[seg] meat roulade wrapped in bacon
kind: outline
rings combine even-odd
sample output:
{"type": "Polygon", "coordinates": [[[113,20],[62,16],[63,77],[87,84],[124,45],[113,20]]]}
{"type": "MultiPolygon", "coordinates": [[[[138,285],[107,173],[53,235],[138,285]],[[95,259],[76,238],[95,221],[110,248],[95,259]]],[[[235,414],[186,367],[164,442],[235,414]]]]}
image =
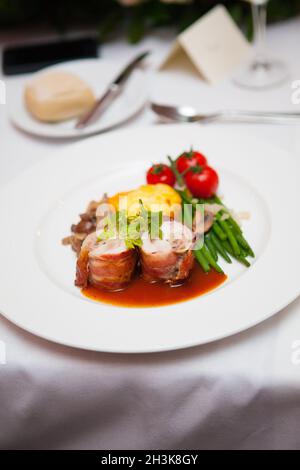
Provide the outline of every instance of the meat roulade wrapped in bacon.
{"type": "Polygon", "coordinates": [[[136,250],[127,248],[124,241],[117,238],[113,239],[98,241],[98,237],[96,231],[86,237],[82,245],[79,256],[77,261],[75,285],[79,287],[86,287],[88,283],[96,287],[104,288],[108,290],[121,290],[129,283],[133,274],[136,264],[137,255],[136,250]]]}
{"type": "Polygon", "coordinates": [[[150,282],[162,281],[172,284],[181,284],[188,276],[193,266],[194,260],[192,251],[193,243],[193,233],[186,225],[174,220],[172,221],[166,221],[162,223],[161,228],[162,238],[151,240],[147,232],[143,236],[143,243],[140,249],[140,256],[142,272],[144,279],[150,282]]]}

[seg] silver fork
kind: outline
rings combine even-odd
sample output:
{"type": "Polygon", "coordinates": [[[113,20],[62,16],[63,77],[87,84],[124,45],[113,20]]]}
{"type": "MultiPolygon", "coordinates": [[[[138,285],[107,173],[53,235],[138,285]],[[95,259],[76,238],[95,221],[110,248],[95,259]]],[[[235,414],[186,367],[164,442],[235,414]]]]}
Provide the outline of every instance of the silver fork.
{"type": "Polygon", "coordinates": [[[275,112],[233,110],[226,110],[208,114],[200,114],[193,108],[189,106],[171,106],[155,103],[151,103],[151,109],[158,115],[173,121],[182,122],[199,122],[206,123],[218,121],[223,122],[235,122],[258,123],[275,123],[297,121],[300,123],[300,113],[292,112],[275,112]]]}

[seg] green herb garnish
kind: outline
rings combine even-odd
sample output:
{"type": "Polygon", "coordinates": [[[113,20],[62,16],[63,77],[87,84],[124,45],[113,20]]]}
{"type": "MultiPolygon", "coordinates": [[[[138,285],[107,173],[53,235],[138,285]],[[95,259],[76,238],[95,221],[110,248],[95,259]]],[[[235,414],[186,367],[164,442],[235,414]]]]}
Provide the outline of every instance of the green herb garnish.
{"type": "Polygon", "coordinates": [[[103,230],[98,237],[98,242],[115,238],[123,239],[127,248],[131,249],[142,246],[142,237],[143,233],[148,232],[151,239],[162,238],[162,233],[161,229],[162,221],[162,211],[154,212],[146,210],[143,204],[142,200],[139,200],[140,208],[138,215],[128,217],[125,210],[119,211],[106,217],[103,221],[103,230]]]}

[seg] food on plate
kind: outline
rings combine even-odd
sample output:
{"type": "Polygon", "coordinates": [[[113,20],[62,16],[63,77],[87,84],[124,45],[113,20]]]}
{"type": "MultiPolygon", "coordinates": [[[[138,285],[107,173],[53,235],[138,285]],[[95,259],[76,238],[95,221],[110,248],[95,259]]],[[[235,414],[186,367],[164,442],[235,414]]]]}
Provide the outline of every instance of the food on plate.
{"type": "Polygon", "coordinates": [[[103,199],[99,201],[92,201],[89,203],[85,212],[79,215],[80,221],[76,224],[72,224],[71,229],[72,235],[66,237],[61,241],[65,245],[70,245],[77,255],[79,254],[82,244],[87,235],[96,231],[96,226],[97,222],[96,211],[100,204],[106,201],[106,199],[103,199]]]}
{"type": "Polygon", "coordinates": [[[178,170],[181,174],[183,174],[187,172],[189,168],[197,166],[205,167],[207,164],[207,160],[205,156],[201,153],[199,151],[195,151],[192,149],[189,151],[187,151],[181,154],[176,160],[176,166],[178,170]]]}
{"type": "Polygon", "coordinates": [[[162,234],[161,238],[152,239],[147,236],[142,237],[143,243],[140,249],[140,257],[142,273],[143,278],[150,282],[163,281],[172,284],[178,284],[187,279],[193,266],[194,260],[192,251],[193,243],[193,233],[188,227],[181,223],[176,221],[164,221],[161,226],[161,230],[162,234]]]}
{"type": "Polygon", "coordinates": [[[232,263],[232,258],[238,261],[246,267],[250,267],[250,263],[248,257],[254,258],[255,255],[251,247],[245,238],[241,227],[231,212],[222,202],[220,198],[216,195],[208,199],[198,199],[191,196],[187,190],[182,191],[178,190],[182,198],[183,204],[187,204],[189,208],[191,207],[194,214],[192,219],[194,223],[199,216],[199,211],[202,219],[202,224],[204,235],[203,245],[200,247],[196,243],[193,252],[195,257],[205,272],[209,272],[212,268],[219,272],[224,272],[217,262],[220,257],[228,263],[232,263]]]}
{"type": "Polygon", "coordinates": [[[211,198],[216,193],[219,183],[219,179],[217,174],[215,170],[209,166],[203,167],[199,166],[195,166],[190,168],[185,177],[185,181],[188,188],[193,195],[197,197],[204,198],[211,198]]]}
{"type": "Polygon", "coordinates": [[[99,240],[97,231],[88,235],[85,239],[82,245],[77,262],[76,269],[76,276],[75,285],[79,287],[86,287],[89,283],[94,286],[111,290],[116,290],[123,289],[130,281],[134,271],[136,263],[137,255],[136,251],[132,248],[128,249],[124,240],[117,239],[99,240]]]}
{"type": "Polygon", "coordinates": [[[208,164],[207,158],[203,154],[198,151],[192,150],[184,152],[174,160],[168,155],[170,166],[158,163],[153,165],[148,171],[146,176],[147,182],[158,183],[160,175],[165,176],[165,183],[173,187],[176,181],[179,188],[187,187],[193,196],[203,198],[211,198],[217,191],[219,183],[219,178],[217,172],[211,167],[208,164]]]}
{"type": "Polygon", "coordinates": [[[159,307],[184,302],[200,296],[222,285],[226,281],[227,276],[218,272],[213,270],[208,273],[204,272],[198,263],[194,263],[188,277],[184,283],[174,285],[163,282],[150,282],[144,279],[139,273],[138,266],[135,274],[125,289],[116,291],[111,291],[99,288],[89,285],[81,291],[84,296],[92,300],[103,303],[103,302],[121,307],[159,307]]]}
{"type": "Polygon", "coordinates": [[[156,184],[161,183],[166,184],[173,187],[176,181],[175,175],[169,166],[164,164],[155,164],[148,170],[146,178],[148,184],[156,184]]]}
{"type": "Polygon", "coordinates": [[[203,243],[195,243],[193,251],[195,257],[205,272],[209,272],[213,269],[222,274],[223,270],[218,263],[219,256],[227,262],[232,263],[232,257],[247,267],[251,266],[247,257],[254,257],[254,252],[243,235],[242,229],[230,210],[226,208],[216,193],[219,185],[219,176],[215,169],[208,165],[208,158],[197,150],[192,149],[181,153],[175,160],[168,155],[169,167],[176,179],[176,184],[175,188],[182,199],[183,210],[186,224],[193,228],[196,237],[205,233],[203,243]]]}
{"type": "Polygon", "coordinates": [[[163,215],[170,216],[177,212],[181,203],[181,198],[175,190],[167,184],[160,184],[151,184],[143,185],[138,188],[131,191],[123,192],[118,193],[112,197],[108,198],[108,202],[116,208],[116,210],[120,210],[122,203],[126,202],[126,209],[129,216],[135,216],[140,211],[140,201],[142,201],[143,205],[146,210],[151,210],[162,211],[163,215]]]}
{"type": "Polygon", "coordinates": [[[91,201],[78,223],[71,226],[72,235],[63,239],[63,243],[71,245],[77,256],[75,285],[81,288],[87,296],[117,304],[137,306],[163,305],[194,297],[222,283],[226,278],[221,264],[237,261],[247,267],[251,266],[248,259],[255,256],[236,217],[223,203],[216,193],[219,182],[218,174],[208,163],[207,158],[200,152],[192,150],[180,154],[176,160],[169,157],[170,166],[163,164],[153,164],[146,174],[147,184],[132,190],[120,192],[112,196],[104,195],[100,201],[91,201]],[[129,294],[120,294],[126,290],[129,294]],[[165,183],[161,183],[163,175],[165,183]],[[170,293],[176,290],[177,294],[170,293]]]}
{"type": "Polygon", "coordinates": [[[34,78],[26,85],[24,95],[25,104],[27,109],[34,118],[43,122],[57,122],[80,116],[82,114],[92,107],[95,102],[95,97],[90,87],[79,77],[72,73],[58,70],[41,74],[34,78]]]}

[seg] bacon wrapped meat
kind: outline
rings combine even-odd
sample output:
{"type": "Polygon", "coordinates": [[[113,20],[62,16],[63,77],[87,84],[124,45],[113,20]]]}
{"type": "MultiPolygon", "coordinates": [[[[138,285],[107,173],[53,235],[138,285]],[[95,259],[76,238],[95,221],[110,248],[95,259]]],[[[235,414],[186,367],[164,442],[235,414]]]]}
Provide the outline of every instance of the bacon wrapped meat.
{"type": "Polygon", "coordinates": [[[193,243],[193,234],[188,227],[177,221],[164,221],[161,227],[162,238],[151,240],[146,232],[143,237],[143,244],[140,250],[140,256],[142,272],[144,279],[150,282],[162,281],[172,284],[181,284],[188,276],[193,266],[194,260],[192,251],[193,243]]]}
{"type": "Polygon", "coordinates": [[[119,239],[114,239],[98,241],[97,233],[95,232],[86,237],[82,245],[77,262],[76,271],[76,276],[75,285],[79,287],[85,287],[90,284],[96,287],[103,288],[110,290],[119,290],[124,289],[131,279],[135,269],[137,257],[136,250],[127,248],[124,241],[119,239]]]}

